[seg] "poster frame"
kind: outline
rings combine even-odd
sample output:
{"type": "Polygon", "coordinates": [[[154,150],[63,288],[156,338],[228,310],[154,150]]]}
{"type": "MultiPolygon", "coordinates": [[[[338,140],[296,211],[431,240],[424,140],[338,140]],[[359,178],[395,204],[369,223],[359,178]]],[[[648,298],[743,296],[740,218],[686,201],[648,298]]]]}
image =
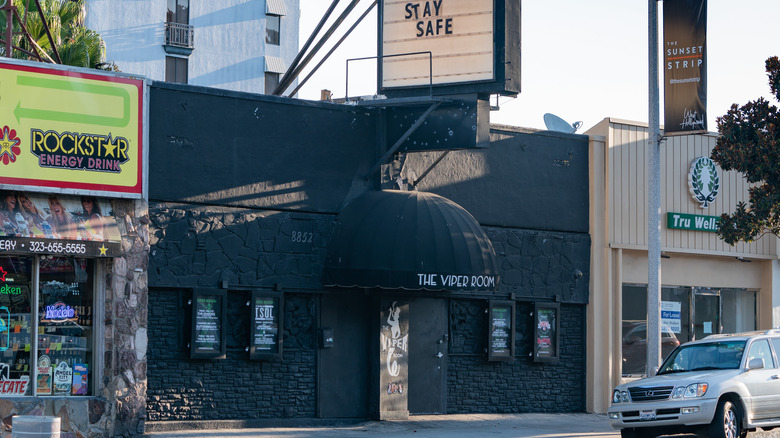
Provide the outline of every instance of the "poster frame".
{"type": "Polygon", "coordinates": [[[251,299],[249,304],[250,312],[249,355],[249,360],[282,360],[283,354],[283,338],[282,334],[284,327],[284,297],[282,292],[278,292],[258,290],[251,291],[251,299]],[[260,298],[270,298],[274,300],[274,317],[277,327],[277,331],[275,338],[276,352],[270,352],[258,351],[257,346],[254,342],[254,315],[255,301],[260,298]]]}
{"type": "Polygon", "coordinates": [[[552,303],[536,302],[534,304],[533,327],[533,358],[534,362],[541,362],[554,363],[559,361],[560,357],[560,303],[552,303]],[[552,333],[550,337],[553,343],[553,351],[551,355],[541,355],[539,349],[539,342],[541,338],[538,328],[540,323],[541,311],[551,311],[554,316],[554,321],[551,327],[552,333]]]}
{"type": "Polygon", "coordinates": [[[507,300],[489,300],[488,307],[488,349],[488,361],[515,361],[516,322],[516,310],[515,301],[507,300]],[[504,353],[496,353],[493,347],[492,336],[494,329],[493,323],[494,317],[494,311],[498,308],[505,308],[509,309],[510,317],[510,323],[508,344],[509,350],[508,354],[504,353]]]}
{"type": "Polygon", "coordinates": [[[193,289],[191,306],[190,359],[226,359],[226,343],[225,330],[226,324],[227,291],[219,289],[193,289]],[[217,315],[219,322],[219,351],[207,352],[199,352],[196,347],[197,303],[199,297],[217,297],[220,304],[219,316],[217,315]]]}

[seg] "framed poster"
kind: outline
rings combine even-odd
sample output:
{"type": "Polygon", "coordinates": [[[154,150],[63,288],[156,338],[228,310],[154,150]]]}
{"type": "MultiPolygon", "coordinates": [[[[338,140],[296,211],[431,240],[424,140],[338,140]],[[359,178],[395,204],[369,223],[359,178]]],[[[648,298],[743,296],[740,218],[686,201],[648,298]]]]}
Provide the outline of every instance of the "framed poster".
{"type": "Polygon", "coordinates": [[[281,333],[283,329],[283,293],[260,291],[253,291],[250,303],[251,317],[250,348],[249,347],[250,359],[269,359],[282,358],[282,338],[281,333]]]}
{"type": "Polygon", "coordinates": [[[226,313],[226,291],[217,289],[194,289],[193,294],[192,305],[191,352],[191,359],[226,359],[226,345],[224,332],[226,313]]]}
{"type": "Polygon", "coordinates": [[[489,300],[488,321],[490,325],[488,336],[488,361],[513,361],[515,354],[515,301],[509,301],[489,300]]]}
{"type": "Polygon", "coordinates": [[[534,322],[534,351],[533,356],[535,362],[557,362],[559,359],[559,323],[560,305],[557,303],[535,303],[534,322]]]}

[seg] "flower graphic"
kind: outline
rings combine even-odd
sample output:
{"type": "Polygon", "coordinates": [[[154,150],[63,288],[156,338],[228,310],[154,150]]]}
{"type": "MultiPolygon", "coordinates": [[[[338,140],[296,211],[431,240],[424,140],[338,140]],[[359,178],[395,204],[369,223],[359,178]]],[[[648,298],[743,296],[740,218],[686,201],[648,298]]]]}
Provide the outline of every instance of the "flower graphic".
{"type": "Polygon", "coordinates": [[[17,157],[21,152],[19,145],[20,141],[14,129],[10,129],[8,126],[4,126],[0,135],[0,160],[5,165],[15,162],[17,157]]]}

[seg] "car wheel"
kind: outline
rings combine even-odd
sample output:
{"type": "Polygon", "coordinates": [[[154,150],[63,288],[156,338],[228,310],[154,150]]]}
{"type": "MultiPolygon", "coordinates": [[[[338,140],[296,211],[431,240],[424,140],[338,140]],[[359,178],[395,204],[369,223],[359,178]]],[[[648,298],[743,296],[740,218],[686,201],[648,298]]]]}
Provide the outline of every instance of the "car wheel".
{"type": "Polygon", "coordinates": [[[708,436],[712,438],[739,438],[743,436],[741,429],[741,421],[739,412],[735,405],[730,400],[721,400],[716,410],[715,416],[710,424],[708,436]]]}

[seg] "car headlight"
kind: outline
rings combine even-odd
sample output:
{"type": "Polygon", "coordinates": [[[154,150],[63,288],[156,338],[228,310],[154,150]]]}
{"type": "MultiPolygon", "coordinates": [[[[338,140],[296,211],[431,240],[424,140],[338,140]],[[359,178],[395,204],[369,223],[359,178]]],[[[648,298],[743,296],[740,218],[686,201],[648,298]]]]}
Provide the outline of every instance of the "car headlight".
{"type": "Polygon", "coordinates": [[[627,391],[621,391],[617,389],[616,388],[613,392],[612,401],[613,404],[618,403],[625,402],[629,402],[629,396],[627,391]]]}
{"type": "Polygon", "coordinates": [[[702,382],[689,385],[685,387],[680,386],[675,388],[672,393],[672,399],[687,398],[692,398],[701,397],[705,395],[708,388],[708,384],[702,382]]]}

